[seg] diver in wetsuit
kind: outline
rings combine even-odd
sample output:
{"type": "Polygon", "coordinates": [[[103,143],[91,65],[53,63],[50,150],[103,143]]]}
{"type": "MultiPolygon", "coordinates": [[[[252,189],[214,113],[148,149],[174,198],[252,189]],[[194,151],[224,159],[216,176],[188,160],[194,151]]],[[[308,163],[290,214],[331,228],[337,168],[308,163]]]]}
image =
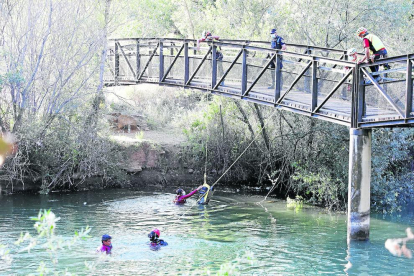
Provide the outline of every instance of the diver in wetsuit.
{"type": "Polygon", "coordinates": [[[203,186],[199,186],[199,187],[188,194],[187,193],[186,195],[184,190],[180,188],[176,190],[176,196],[173,202],[177,204],[182,204],[186,203],[186,199],[190,197],[199,191],[203,186]]]}
{"type": "Polygon", "coordinates": [[[168,244],[168,243],[161,239],[159,239],[160,235],[160,231],[156,228],[155,227],[148,235],[148,236],[150,240],[150,246],[151,250],[156,250],[160,249],[161,246],[167,246],[168,244]]]}

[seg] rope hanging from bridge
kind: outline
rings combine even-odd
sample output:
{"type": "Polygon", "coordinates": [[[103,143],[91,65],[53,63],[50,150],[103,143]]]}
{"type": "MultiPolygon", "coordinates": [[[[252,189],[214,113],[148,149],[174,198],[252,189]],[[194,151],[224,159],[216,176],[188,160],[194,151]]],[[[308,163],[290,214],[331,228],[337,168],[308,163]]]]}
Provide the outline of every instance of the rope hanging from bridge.
{"type": "MultiPolygon", "coordinates": [[[[259,136],[263,130],[267,127],[270,118],[271,118],[275,115],[278,110],[276,108],[273,113],[265,120],[267,120],[263,127],[256,134],[252,140],[247,146],[244,150],[235,160],[226,170],[214,183],[215,184],[211,185],[211,189],[213,189],[219,182],[228,172],[238,161],[255,141],[259,136]]],[[[205,195],[201,195],[196,201],[196,202],[191,205],[179,218],[178,220],[175,220],[173,225],[177,224],[195,205],[198,205],[198,203],[204,196],[205,195]]],[[[206,176],[205,178],[204,182],[206,182],[206,176]]]]}

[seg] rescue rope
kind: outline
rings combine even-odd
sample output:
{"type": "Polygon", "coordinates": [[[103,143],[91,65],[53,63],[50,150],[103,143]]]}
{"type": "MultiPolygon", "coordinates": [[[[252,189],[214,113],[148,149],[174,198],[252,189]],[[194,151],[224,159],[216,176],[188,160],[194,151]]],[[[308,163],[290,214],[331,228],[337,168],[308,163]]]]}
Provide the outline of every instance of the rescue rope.
{"type": "MultiPolygon", "coordinates": [[[[211,187],[213,188],[228,172],[237,162],[244,154],[255,141],[267,126],[267,125],[269,121],[267,121],[262,128],[258,131],[253,139],[245,149],[235,160],[226,170],[214,183],[211,187]]],[[[278,110],[276,108],[275,111],[265,120],[268,120],[273,117],[278,110]]]]}
{"type": "MultiPolygon", "coordinates": [[[[219,184],[218,183],[228,172],[237,162],[244,154],[248,149],[255,141],[259,136],[264,129],[266,128],[270,118],[271,118],[275,115],[278,110],[276,108],[275,111],[266,119],[267,121],[264,125],[256,134],[252,140],[242,153],[238,156],[235,160],[226,170],[214,183],[215,184],[211,185],[211,189],[213,189],[215,185],[219,184]]],[[[171,226],[171,227],[178,223],[200,200],[205,195],[201,195],[181,216],[176,220],[174,222],[171,226]]],[[[273,191],[277,181],[275,181],[275,183],[272,188],[269,192],[268,196],[272,190],[273,191]]],[[[206,182],[206,165],[205,167],[205,173],[204,177],[205,181],[203,182],[206,182]]],[[[207,165],[207,147],[206,149],[206,163],[207,165]]]]}

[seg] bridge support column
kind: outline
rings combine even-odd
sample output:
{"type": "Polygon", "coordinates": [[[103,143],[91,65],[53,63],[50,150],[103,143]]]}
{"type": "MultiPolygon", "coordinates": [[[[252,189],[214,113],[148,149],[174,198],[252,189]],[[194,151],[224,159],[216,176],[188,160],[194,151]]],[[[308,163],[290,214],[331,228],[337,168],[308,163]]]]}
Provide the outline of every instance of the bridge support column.
{"type": "Polygon", "coordinates": [[[371,167],[371,130],[350,128],[350,134],[349,163],[348,203],[348,212],[347,235],[347,239],[348,243],[353,240],[369,240],[370,220],[370,189],[371,167]]]}

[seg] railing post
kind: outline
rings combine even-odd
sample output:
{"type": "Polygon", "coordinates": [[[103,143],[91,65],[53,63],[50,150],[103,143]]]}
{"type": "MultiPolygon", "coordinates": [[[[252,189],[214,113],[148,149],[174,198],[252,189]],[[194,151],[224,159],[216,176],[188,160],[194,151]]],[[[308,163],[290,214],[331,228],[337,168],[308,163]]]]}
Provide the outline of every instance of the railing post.
{"type": "Polygon", "coordinates": [[[359,86],[359,75],[358,73],[359,67],[358,64],[356,68],[350,69],[353,70],[352,79],[351,101],[351,128],[357,128],[358,124],[358,118],[357,113],[358,115],[357,108],[358,104],[357,103],[357,97],[359,86]]]}
{"type": "MultiPolygon", "coordinates": [[[[311,89],[312,83],[310,79],[311,76],[312,75],[307,72],[304,75],[304,88],[305,92],[311,93],[312,90],[311,89]]],[[[307,47],[306,54],[310,55],[312,54],[312,50],[308,45],[307,47]]]]}
{"type": "Polygon", "coordinates": [[[241,85],[241,95],[245,95],[244,94],[247,89],[247,50],[246,50],[243,45],[242,62],[242,68],[241,85]]]}
{"type": "Polygon", "coordinates": [[[211,78],[212,76],[211,83],[211,88],[215,87],[215,86],[217,82],[217,61],[216,57],[217,51],[217,47],[213,42],[212,49],[212,71],[211,78]]]}
{"type": "Polygon", "coordinates": [[[136,42],[136,81],[140,80],[139,79],[140,71],[140,56],[139,51],[140,47],[139,43],[139,39],[137,39],[136,42]]]}
{"type": "Polygon", "coordinates": [[[312,75],[311,73],[312,81],[312,86],[311,104],[311,110],[313,110],[317,107],[318,93],[318,89],[317,70],[317,62],[314,57],[312,64],[312,75]]]}
{"type": "Polygon", "coordinates": [[[407,55],[407,64],[406,83],[406,103],[405,118],[409,118],[412,111],[413,89],[412,69],[413,64],[411,63],[413,62],[409,59],[409,55],[407,55]]]}
{"type": "Polygon", "coordinates": [[[115,41],[115,45],[114,60],[114,74],[115,74],[114,78],[114,82],[115,86],[118,85],[119,79],[119,52],[118,45],[117,41],[115,41]]]}
{"type": "MultiPolygon", "coordinates": [[[[343,87],[341,93],[341,98],[345,100],[348,98],[347,93],[347,87],[348,87],[347,85],[343,85],[343,87]]],[[[347,61],[348,59],[347,51],[345,49],[343,53],[344,57],[344,60],[347,61]]],[[[345,73],[345,71],[343,75],[347,74],[345,73]]]]}
{"type": "Polygon", "coordinates": [[[365,83],[363,74],[362,70],[358,67],[357,66],[358,81],[357,100],[357,122],[362,122],[362,118],[365,116],[366,112],[365,91],[365,83]]]}
{"type": "Polygon", "coordinates": [[[282,85],[281,63],[281,55],[278,51],[276,54],[275,71],[275,103],[280,97],[280,96],[282,85]]]}
{"type": "Polygon", "coordinates": [[[159,82],[161,82],[163,78],[164,74],[164,63],[163,46],[163,41],[160,40],[159,43],[159,82]]]}
{"type": "Polygon", "coordinates": [[[189,48],[189,44],[186,40],[184,43],[184,85],[189,79],[189,48]]]}

